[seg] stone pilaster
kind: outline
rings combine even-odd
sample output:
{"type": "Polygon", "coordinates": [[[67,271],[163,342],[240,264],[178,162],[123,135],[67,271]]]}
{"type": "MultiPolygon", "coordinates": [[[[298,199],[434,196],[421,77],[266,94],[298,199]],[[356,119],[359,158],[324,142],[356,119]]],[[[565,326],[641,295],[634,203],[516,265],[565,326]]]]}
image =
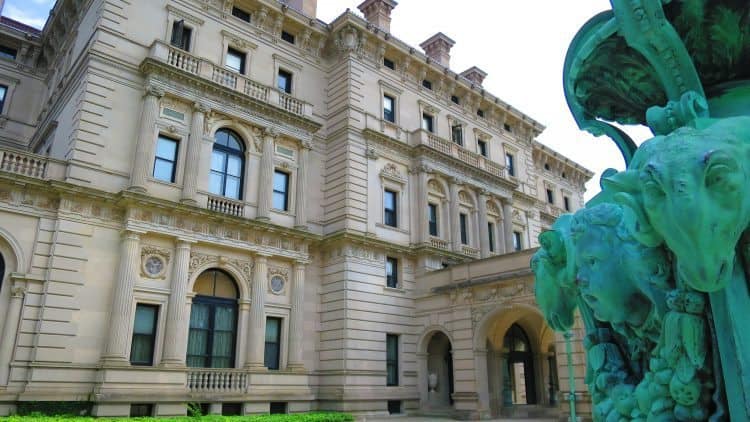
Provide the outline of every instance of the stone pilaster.
{"type": "Polygon", "coordinates": [[[129,358],[127,354],[128,342],[131,337],[129,333],[130,324],[133,318],[133,291],[138,275],[140,236],[137,232],[126,230],[122,236],[120,251],[120,260],[115,281],[114,291],[110,313],[110,318],[107,342],[102,360],[104,364],[119,365],[129,365],[129,358]]]}
{"type": "Polygon", "coordinates": [[[188,276],[190,256],[191,242],[180,240],[176,244],[175,259],[174,257],[169,301],[167,310],[166,325],[164,340],[164,346],[161,365],[166,366],[185,366],[189,320],[189,315],[187,302],[188,276]]]}
{"type": "Polygon", "coordinates": [[[181,200],[183,203],[196,204],[197,182],[199,172],[200,154],[201,144],[203,139],[205,116],[210,110],[208,106],[202,103],[194,103],[194,107],[193,111],[184,170],[182,196],[181,200]]]}
{"type": "Polygon", "coordinates": [[[508,253],[514,252],[513,239],[512,209],[512,206],[509,200],[505,199],[502,203],[503,213],[503,228],[504,234],[505,252],[508,253]]]}
{"type": "Polygon", "coordinates": [[[451,230],[452,249],[456,252],[460,252],[462,248],[461,242],[459,210],[459,190],[460,186],[456,179],[451,179],[449,188],[450,192],[450,198],[451,230]]]}
{"type": "Polygon", "coordinates": [[[418,213],[419,234],[417,237],[421,243],[429,243],[430,240],[429,227],[428,196],[428,185],[429,168],[425,166],[420,166],[418,169],[418,182],[417,191],[419,196],[417,203],[419,208],[418,213]]]}
{"type": "Polygon", "coordinates": [[[11,291],[10,303],[7,310],[5,323],[2,332],[2,338],[0,338],[0,385],[7,385],[10,373],[10,360],[12,356],[14,347],[24,298],[26,289],[19,286],[12,286],[11,291]]]}
{"type": "Polygon", "coordinates": [[[490,256],[489,237],[489,233],[484,231],[488,229],[487,209],[486,205],[487,199],[487,191],[481,189],[478,193],[478,204],[477,208],[478,212],[478,232],[481,258],[485,258],[490,256]]]}
{"type": "Polygon", "coordinates": [[[265,324],[265,299],[267,280],[268,264],[266,255],[258,255],[255,259],[254,273],[252,287],[252,294],[250,312],[250,326],[248,339],[247,360],[244,367],[259,369],[264,368],[265,324]]]}
{"type": "Polygon", "coordinates": [[[299,158],[297,172],[296,192],[295,201],[296,210],[295,219],[295,227],[301,229],[307,229],[307,220],[306,199],[305,195],[307,190],[307,173],[308,163],[311,145],[307,143],[303,143],[299,152],[299,158]]]}
{"type": "MultiPolygon", "coordinates": [[[[238,333],[237,339],[238,343],[238,350],[243,351],[247,350],[249,317],[251,307],[251,303],[250,299],[245,298],[239,300],[239,313],[237,333],[238,333]]],[[[246,363],[247,353],[239,353],[237,357],[237,367],[244,367],[246,363]]]]}
{"type": "Polygon", "coordinates": [[[140,123],[131,175],[130,185],[129,189],[140,192],[146,192],[146,181],[149,171],[149,165],[152,161],[152,154],[153,146],[155,141],[154,137],[156,121],[158,115],[159,99],[165,94],[162,89],[150,84],[146,89],[142,111],[140,118],[140,123]]]}
{"type": "Polygon", "coordinates": [[[257,219],[269,219],[272,202],[272,195],[273,191],[272,187],[274,168],[274,140],[278,133],[271,129],[266,129],[263,133],[263,149],[260,166],[259,184],[258,190],[257,219]]]}
{"type": "Polygon", "coordinates": [[[302,353],[303,349],[304,325],[304,305],[305,263],[297,262],[294,266],[294,271],[293,282],[291,288],[291,302],[288,349],[288,364],[287,366],[289,370],[304,370],[304,365],[302,353]]]}

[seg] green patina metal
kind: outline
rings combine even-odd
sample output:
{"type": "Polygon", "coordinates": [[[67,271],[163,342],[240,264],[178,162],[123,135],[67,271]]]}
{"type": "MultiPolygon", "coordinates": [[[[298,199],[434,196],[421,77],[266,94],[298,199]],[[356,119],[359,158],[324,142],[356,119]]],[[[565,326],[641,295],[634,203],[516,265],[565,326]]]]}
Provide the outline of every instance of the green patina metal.
{"type": "Polygon", "coordinates": [[[566,333],[573,325],[575,312],[579,312],[586,330],[587,384],[592,398],[595,421],[750,421],[750,261],[750,70],[750,3],[738,0],[612,0],[612,10],[600,13],[583,26],[569,48],[564,69],[564,90],[572,115],[583,130],[613,138],[628,166],[624,172],[609,170],[601,178],[602,191],[574,215],[562,215],[549,230],[539,235],[541,247],[532,260],[538,303],[551,327],[566,333]],[[656,136],[639,146],[609,122],[647,124],[656,136]]]}

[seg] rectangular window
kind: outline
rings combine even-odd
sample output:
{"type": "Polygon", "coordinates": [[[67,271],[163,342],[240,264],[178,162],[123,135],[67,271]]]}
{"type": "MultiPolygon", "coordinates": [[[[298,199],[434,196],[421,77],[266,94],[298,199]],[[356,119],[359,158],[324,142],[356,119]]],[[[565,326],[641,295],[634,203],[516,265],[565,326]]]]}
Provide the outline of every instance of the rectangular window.
{"type": "Polygon", "coordinates": [[[149,417],[153,416],[153,404],[139,403],[134,403],[130,405],[130,410],[129,417],[149,417]]]}
{"type": "Polygon", "coordinates": [[[479,154],[485,157],[488,157],[488,153],[487,142],[482,140],[478,140],[477,142],[478,150],[479,154]]]}
{"type": "Polygon", "coordinates": [[[387,379],[386,386],[396,386],[399,384],[398,367],[399,348],[398,341],[399,335],[387,334],[386,337],[386,361],[387,379]]]}
{"type": "Polygon", "coordinates": [[[426,79],[422,81],[422,86],[425,88],[432,90],[432,82],[426,79]]]}
{"type": "Polygon", "coordinates": [[[0,85],[0,114],[4,113],[4,104],[6,95],[8,88],[8,87],[4,85],[0,85]]]}
{"type": "Polygon", "coordinates": [[[383,61],[383,65],[388,68],[394,70],[395,70],[395,63],[391,60],[387,58],[384,58],[383,61]]]}
{"type": "Polygon", "coordinates": [[[512,128],[509,124],[505,123],[503,125],[504,130],[508,132],[512,132],[512,128]]]}
{"type": "Polygon", "coordinates": [[[451,138],[453,142],[461,146],[463,146],[463,129],[462,125],[459,124],[455,124],[451,126],[451,138]]]}
{"type": "Polygon", "coordinates": [[[272,414],[287,414],[287,402],[270,402],[270,406],[269,413],[272,414]]]}
{"type": "Polygon", "coordinates": [[[478,117],[480,117],[484,118],[485,116],[484,110],[481,109],[477,109],[476,113],[478,117]]]}
{"type": "Polygon", "coordinates": [[[11,60],[15,60],[17,56],[17,50],[12,48],[0,45],[0,57],[5,58],[11,60]]]}
{"type": "Polygon", "coordinates": [[[173,24],[171,39],[170,44],[178,48],[182,49],[186,51],[190,51],[190,41],[192,29],[186,26],[184,20],[175,21],[173,24]]]}
{"type": "Polygon", "coordinates": [[[512,154],[506,153],[505,157],[507,173],[511,176],[515,176],[514,160],[514,156],[512,154]]]}
{"type": "Polygon", "coordinates": [[[383,100],[383,114],[384,120],[395,123],[395,99],[388,95],[384,95],[383,100]]]}
{"type": "Polygon", "coordinates": [[[564,204],[564,208],[566,211],[570,211],[570,207],[569,198],[566,196],[564,196],[563,199],[564,204]]]}
{"type": "Polygon", "coordinates": [[[384,224],[389,226],[396,227],[398,226],[397,211],[397,193],[389,190],[384,190],[384,224]]]}
{"type": "Polygon", "coordinates": [[[459,213],[460,225],[460,232],[461,244],[466,245],[468,245],[468,228],[467,215],[462,213],[460,215],[459,213]]]}
{"type": "Polygon", "coordinates": [[[276,170],[274,174],[273,185],[273,208],[280,210],[287,211],[289,210],[288,203],[289,178],[289,174],[278,170],[276,170]]]}
{"type": "Polygon", "coordinates": [[[245,72],[245,68],[246,54],[231,47],[229,47],[227,51],[226,58],[226,62],[225,67],[226,67],[239,73],[244,74],[245,72]]]}
{"type": "Polygon", "coordinates": [[[292,75],[290,72],[280,69],[279,68],[277,79],[277,87],[281,90],[290,95],[292,91],[292,75]]]}
{"type": "Polygon", "coordinates": [[[272,317],[268,317],[266,321],[265,341],[264,358],[264,366],[272,370],[278,370],[280,363],[280,347],[281,325],[281,318],[272,317]]]}
{"type": "Polygon", "coordinates": [[[434,133],[434,126],[433,121],[434,119],[432,115],[425,113],[423,113],[422,120],[422,129],[432,133],[434,133]]]}
{"type": "Polygon", "coordinates": [[[386,282],[387,287],[394,288],[398,288],[398,261],[396,258],[388,257],[386,259],[386,282]]]}
{"type": "Polygon", "coordinates": [[[515,251],[519,251],[522,250],[523,245],[522,244],[521,233],[517,231],[513,231],[513,246],[515,251]]]}
{"type": "Polygon", "coordinates": [[[460,100],[458,96],[454,95],[451,96],[451,101],[456,104],[460,104],[460,100]]]}
{"type": "Polygon", "coordinates": [[[250,13],[244,10],[237,7],[233,7],[232,10],[232,15],[240,19],[249,23],[251,20],[250,13]]]}
{"type": "Polygon", "coordinates": [[[401,408],[401,401],[399,400],[388,400],[387,405],[389,414],[400,414],[402,413],[401,408]]]}
{"type": "Polygon", "coordinates": [[[295,42],[295,36],[292,34],[286,31],[282,31],[281,34],[281,39],[291,44],[294,44],[295,42]]]}
{"type": "Polygon", "coordinates": [[[155,179],[170,183],[175,183],[175,174],[178,145],[178,141],[174,139],[159,135],[157,142],[156,149],[153,172],[153,176],[155,179]]]}
{"type": "Polygon", "coordinates": [[[550,189],[546,189],[547,201],[548,203],[553,204],[554,204],[554,194],[552,190],[550,189]]]}
{"type": "Polygon", "coordinates": [[[495,238],[494,233],[495,227],[493,223],[492,222],[488,222],[488,231],[489,247],[489,251],[494,253],[495,249],[495,238]]]}
{"type": "Polygon", "coordinates": [[[136,309],[132,340],[130,360],[131,365],[148,366],[153,365],[153,360],[156,328],[158,312],[158,306],[154,305],[137,304],[136,309]]]}
{"type": "Polygon", "coordinates": [[[438,236],[438,224],[437,209],[437,205],[433,204],[428,204],[429,232],[430,236],[438,236]]]}

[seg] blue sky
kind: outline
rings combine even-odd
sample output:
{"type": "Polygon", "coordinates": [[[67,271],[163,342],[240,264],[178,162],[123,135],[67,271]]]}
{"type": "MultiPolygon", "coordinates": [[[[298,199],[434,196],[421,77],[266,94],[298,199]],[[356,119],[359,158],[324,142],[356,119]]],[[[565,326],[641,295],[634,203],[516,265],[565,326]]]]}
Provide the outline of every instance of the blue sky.
{"type": "Polygon", "coordinates": [[[51,9],[56,0],[6,0],[1,14],[8,17],[39,29],[42,29],[51,9]]]}

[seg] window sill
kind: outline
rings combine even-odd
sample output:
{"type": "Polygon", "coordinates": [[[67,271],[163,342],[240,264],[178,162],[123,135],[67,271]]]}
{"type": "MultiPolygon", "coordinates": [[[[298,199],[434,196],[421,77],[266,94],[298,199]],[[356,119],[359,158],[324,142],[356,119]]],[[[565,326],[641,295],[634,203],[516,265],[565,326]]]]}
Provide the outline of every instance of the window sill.
{"type": "Polygon", "coordinates": [[[296,214],[290,211],[286,211],[278,209],[272,208],[271,211],[277,214],[285,215],[286,216],[295,217],[296,214]]]}
{"type": "Polygon", "coordinates": [[[397,287],[390,287],[384,286],[383,289],[384,292],[389,292],[401,294],[406,294],[406,290],[401,286],[397,287]]]}
{"type": "Polygon", "coordinates": [[[409,234],[409,231],[401,228],[388,225],[381,223],[376,223],[376,227],[380,228],[387,229],[405,234],[409,234]]]}
{"type": "Polygon", "coordinates": [[[152,177],[148,177],[148,180],[151,182],[162,185],[170,187],[178,188],[182,189],[182,185],[177,183],[178,182],[168,182],[158,179],[156,179],[151,176],[152,177]]]}

